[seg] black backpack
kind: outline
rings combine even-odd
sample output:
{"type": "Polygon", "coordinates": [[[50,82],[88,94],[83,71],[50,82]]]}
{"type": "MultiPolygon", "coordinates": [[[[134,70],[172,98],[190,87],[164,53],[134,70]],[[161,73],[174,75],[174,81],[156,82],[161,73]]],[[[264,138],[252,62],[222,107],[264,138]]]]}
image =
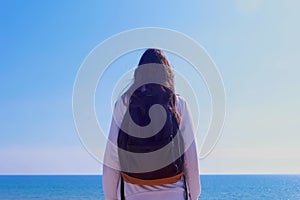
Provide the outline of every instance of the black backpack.
{"type": "MultiPolygon", "coordinates": [[[[179,123],[171,106],[170,96],[166,95],[168,90],[160,85],[152,84],[148,84],[148,89],[142,89],[142,87],[136,90],[130,98],[128,107],[126,111],[137,126],[145,126],[150,123],[149,108],[155,104],[159,104],[164,107],[166,114],[166,122],[158,133],[152,136],[144,138],[132,136],[121,129],[120,127],[117,141],[119,151],[118,151],[121,170],[121,177],[122,181],[121,190],[124,185],[123,181],[134,184],[145,185],[159,185],[177,182],[183,175],[184,161],[184,145],[182,136],[179,130],[179,123]],[[131,152],[138,153],[149,153],[160,149],[169,143],[171,146],[171,151],[166,152],[166,155],[162,155],[162,159],[166,156],[171,156],[175,158],[173,162],[162,168],[151,171],[139,173],[134,172],[131,170],[143,166],[143,163],[135,158],[130,158],[129,155],[120,150],[120,149],[131,152]],[[175,136],[179,133],[178,137],[175,136]]],[[[123,120],[121,127],[129,126],[127,121],[123,120]]],[[[151,162],[163,162],[159,159],[150,161],[151,162]]]]}

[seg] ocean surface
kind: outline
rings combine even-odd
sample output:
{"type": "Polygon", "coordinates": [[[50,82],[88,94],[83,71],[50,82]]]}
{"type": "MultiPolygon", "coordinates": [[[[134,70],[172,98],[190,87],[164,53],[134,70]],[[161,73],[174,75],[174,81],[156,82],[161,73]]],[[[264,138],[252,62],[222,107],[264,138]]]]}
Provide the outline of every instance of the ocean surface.
{"type": "MultiPolygon", "coordinates": [[[[300,200],[300,175],[202,175],[201,178],[202,189],[201,200],[251,200],[261,199],[282,200],[300,200]]],[[[67,199],[79,199],[96,200],[104,199],[104,196],[102,188],[102,176],[87,176],[83,175],[69,176],[44,176],[21,176],[0,176],[0,199],[3,200],[33,200],[40,199],[47,200],[52,199],[56,200],[67,199]]]]}

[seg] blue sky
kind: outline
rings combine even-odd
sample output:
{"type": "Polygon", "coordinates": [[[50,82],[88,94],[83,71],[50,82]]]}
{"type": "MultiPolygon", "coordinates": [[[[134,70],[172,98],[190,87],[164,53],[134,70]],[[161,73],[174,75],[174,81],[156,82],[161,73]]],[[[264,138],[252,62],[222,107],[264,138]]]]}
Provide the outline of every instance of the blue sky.
{"type": "MultiPolygon", "coordinates": [[[[217,65],[223,78],[227,96],[227,118],[222,137],[211,156],[200,162],[202,173],[300,173],[299,123],[300,99],[299,91],[300,83],[299,79],[300,29],[298,21],[300,13],[296,10],[300,5],[296,0],[281,1],[261,0],[193,1],[186,3],[179,1],[109,1],[105,3],[98,1],[0,1],[0,22],[1,26],[0,39],[1,64],[0,71],[0,150],[0,174],[65,173],[101,173],[101,165],[91,158],[82,146],[77,135],[72,114],[72,90],[77,71],[83,60],[95,46],[110,36],[129,29],[150,26],[174,29],[188,35],[204,46],[217,65]]],[[[112,71],[107,73],[106,81],[110,80],[110,74],[120,74],[137,64],[141,52],[133,52],[113,64],[112,71]],[[117,68],[123,60],[125,66],[117,68]]],[[[111,115],[102,116],[99,110],[98,115],[106,130],[111,115]]],[[[169,55],[175,68],[183,63],[173,56],[169,55]]],[[[201,115],[207,115],[204,99],[203,104],[204,110],[201,115]]],[[[105,106],[96,104],[98,110],[105,106]]],[[[96,99],[100,99],[101,94],[97,94],[96,99]]]]}

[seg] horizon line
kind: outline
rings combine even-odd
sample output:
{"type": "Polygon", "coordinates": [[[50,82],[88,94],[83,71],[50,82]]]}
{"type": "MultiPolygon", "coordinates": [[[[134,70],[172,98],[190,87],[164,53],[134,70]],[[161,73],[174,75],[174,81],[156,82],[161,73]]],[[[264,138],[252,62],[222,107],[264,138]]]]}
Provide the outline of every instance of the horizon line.
{"type": "MultiPolygon", "coordinates": [[[[0,173],[0,176],[101,176],[104,174],[102,173],[63,173],[5,173],[0,173]]],[[[212,175],[300,175],[300,173],[207,173],[201,174],[200,172],[199,176],[212,175]]]]}

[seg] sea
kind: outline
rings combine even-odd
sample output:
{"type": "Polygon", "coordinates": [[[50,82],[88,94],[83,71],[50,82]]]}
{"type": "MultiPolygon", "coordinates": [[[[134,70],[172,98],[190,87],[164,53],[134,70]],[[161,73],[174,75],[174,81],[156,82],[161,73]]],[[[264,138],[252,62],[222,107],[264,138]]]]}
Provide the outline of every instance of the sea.
{"type": "MultiPolygon", "coordinates": [[[[104,195],[102,187],[102,176],[98,175],[2,175],[0,178],[0,200],[35,200],[39,199],[46,200],[60,200],[64,199],[87,200],[99,200],[104,199],[104,195]]],[[[262,199],[271,200],[300,200],[300,175],[201,175],[200,179],[202,187],[202,192],[200,198],[202,200],[258,200],[262,199]]]]}

